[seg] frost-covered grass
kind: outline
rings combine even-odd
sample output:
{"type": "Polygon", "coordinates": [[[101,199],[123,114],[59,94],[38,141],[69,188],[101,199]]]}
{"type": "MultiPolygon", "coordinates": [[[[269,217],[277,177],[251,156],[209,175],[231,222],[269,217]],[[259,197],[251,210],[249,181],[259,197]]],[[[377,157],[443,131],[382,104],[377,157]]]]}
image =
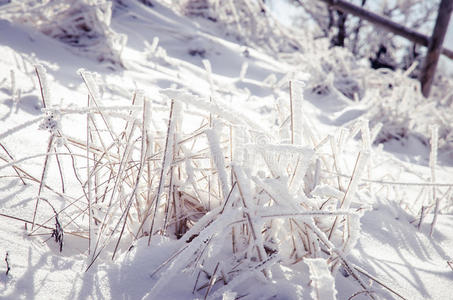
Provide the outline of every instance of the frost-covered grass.
{"type": "MultiPolygon", "coordinates": [[[[52,236],[63,251],[65,235],[74,234],[86,239],[87,270],[101,257],[114,257],[133,246],[137,240],[144,238],[150,243],[157,234],[179,240],[177,251],[151,274],[160,278],[144,298],[153,299],[172,283],[172,277],[180,273],[197,274],[193,290],[215,298],[231,290],[247,278],[257,275],[271,281],[275,264],[289,266],[304,262],[311,268],[304,281],[313,280],[313,294],[317,300],[335,296],[335,287],[322,278],[332,278],[340,269],[354,279],[363,292],[374,298],[374,293],[368,283],[362,279],[356,266],[347,259],[360,236],[360,218],[367,207],[356,202],[358,189],[362,195],[371,196],[373,183],[379,185],[379,181],[361,181],[371,169],[369,163],[372,141],[367,122],[359,121],[357,127],[363,138],[354,165],[343,160],[344,152],[357,132],[318,136],[315,129],[303,120],[303,82],[292,82],[288,102],[289,114],[278,128],[267,131],[243,114],[215,98],[202,98],[182,90],[168,89],[160,91],[169,100],[157,106],[143,91],[135,91],[128,106],[106,106],[100,97],[99,88],[92,73],[82,71],[81,76],[87,87],[87,105],[67,108],[52,105],[50,88],[44,67],[36,66],[36,72],[41,91],[43,109],[46,115],[39,127],[49,130],[47,151],[44,155],[44,162],[40,178],[32,177],[25,167],[18,167],[28,159],[6,159],[1,169],[10,168],[21,181],[34,181],[37,189],[33,219],[27,221],[31,224],[30,235],[52,229],[52,236]],[[69,134],[61,124],[64,118],[72,114],[78,114],[79,128],[71,128],[71,132],[85,132],[84,140],[69,134]],[[63,197],[67,203],[60,209],[51,204],[54,197],[63,197]],[[51,168],[61,178],[52,184],[46,181],[51,168]],[[201,271],[211,275],[204,281],[199,279],[201,271]],[[72,186],[71,192],[65,191],[65,186],[72,186]],[[223,282],[225,286],[220,288],[217,282],[223,282]]],[[[436,143],[434,143],[431,158],[433,199],[438,213],[440,199],[435,197],[435,180],[436,143]]]]}
{"type": "MultiPolygon", "coordinates": [[[[176,37],[178,50],[165,51],[166,36],[152,37],[152,43],[145,42],[143,51],[125,49],[135,55],[124,61],[127,69],[119,82],[113,83],[92,72],[79,69],[78,78],[84,87],[62,93],[60,78],[47,75],[58,69],[49,64],[44,66],[22,55],[23,65],[8,73],[2,83],[1,95],[9,101],[10,113],[2,120],[8,125],[0,134],[0,174],[2,180],[33,194],[18,206],[26,208],[19,217],[13,205],[5,205],[0,217],[25,223],[28,236],[52,238],[53,257],[72,256],[85,276],[81,296],[92,295],[83,288],[91,278],[106,272],[110,278],[111,293],[124,287],[123,296],[152,299],[170,295],[173,289],[181,289],[180,297],[220,299],[259,299],[264,297],[334,299],[338,295],[354,298],[410,298],[410,294],[391,280],[373,274],[389,272],[382,262],[379,268],[372,268],[371,259],[357,254],[376,240],[369,240],[369,228],[393,226],[391,234],[399,233],[397,223],[405,234],[400,239],[408,244],[404,250],[417,252],[420,237],[411,231],[424,230],[438,238],[437,220],[452,211],[451,191],[453,186],[445,177],[443,145],[450,145],[443,133],[452,127],[446,123],[438,124],[427,133],[417,127],[440,120],[444,112],[431,103],[431,109],[438,114],[435,120],[420,117],[416,127],[410,127],[413,112],[409,99],[421,102],[414,81],[399,73],[382,74],[356,62],[345,51],[323,49],[321,43],[310,42],[301,53],[278,54],[276,48],[260,47],[259,38],[245,50],[205,32],[210,42],[200,43],[229,53],[228,62],[238,66],[234,78],[227,77],[230,66],[217,70],[215,51],[196,61],[192,51],[180,55],[181,40],[194,34],[190,26],[178,24],[180,32],[160,24],[170,16],[181,23],[189,21],[168,12],[168,8],[157,6],[159,30],[176,37]],[[425,167],[402,161],[375,144],[398,140],[409,141],[414,131],[427,143],[425,167]],[[41,130],[39,145],[23,146],[37,131],[29,126],[37,124],[41,130]],[[134,89],[126,91],[126,75],[135,76],[134,89]],[[35,93],[34,109],[29,108],[23,99],[35,93]],[[247,105],[257,105],[263,115],[257,117],[247,105]],[[316,119],[316,108],[321,108],[324,119],[316,119]],[[34,113],[34,118],[19,119],[24,113],[34,113]],[[256,79],[259,72],[267,72],[264,80],[256,79]],[[254,92],[272,95],[268,98],[255,96],[254,92]],[[154,76],[159,76],[160,84],[149,81],[154,76]],[[381,219],[366,219],[367,213],[381,219]],[[145,81],[134,73],[144,73],[145,81]],[[127,287],[125,283],[135,282],[136,286],[127,287]],[[277,68],[287,68],[290,72],[282,72],[277,68]],[[163,81],[172,79],[170,87],[163,81]],[[34,86],[24,87],[31,80],[34,86]],[[386,219],[389,224],[378,225],[386,219]]],[[[154,27],[139,17],[142,12],[156,12],[130,1],[118,8],[119,17],[129,7],[142,26],[154,27]]],[[[228,22],[228,32],[248,24],[233,23],[229,11],[218,10],[223,18],[204,22],[228,22]]],[[[261,19],[256,13],[250,21],[263,30],[261,19]]],[[[258,4],[237,13],[249,15],[258,4]]],[[[277,41],[285,33],[271,31],[277,41]]],[[[384,244],[386,239],[378,240],[376,228],[371,237],[384,244]]],[[[246,31],[245,38],[252,40],[252,31],[246,31]]]]}
{"type": "MultiPolygon", "coordinates": [[[[142,91],[135,92],[130,105],[121,107],[105,107],[101,101],[97,85],[91,73],[83,71],[81,75],[88,89],[87,105],[69,110],[51,105],[50,90],[43,66],[37,66],[36,71],[41,86],[43,106],[47,116],[40,127],[49,130],[49,139],[41,175],[37,182],[37,193],[30,234],[33,234],[55,222],[54,235],[62,250],[64,243],[63,233],[70,234],[74,232],[87,239],[88,269],[101,256],[108,255],[114,258],[118,251],[126,251],[137,239],[146,238],[149,242],[158,234],[181,240],[181,248],[173,257],[154,272],[165,273],[147,297],[151,297],[170,282],[173,273],[188,272],[199,273],[215,265],[214,280],[195,283],[194,290],[206,286],[206,295],[219,280],[227,284],[224,290],[232,289],[227,282],[236,282],[235,277],[251,276],[258,269],[266,279],[272,279],[272,266],[276,263],[291,265],[309,257],[323,259],[333,273],[340,267],[348,269],[363,289],[369,288],[357,275],[346,257],[359,237],[359,219],[363,208],[351,205],[360,179],[365,170],[369,154],[370,140],[358,156],[351,178],[347,179],[323,174],[342,173],[337,161],[343,146],[333,138],[325,137],[331,143],[325,143],[307,124],[304,129],[296,120],[304,120],[303,112],[291,106],[290,122],[276,133],[268,132],[239,112],[215,99],[204,99],[183,91],[168,89],[161,92],[168,97],[168,104],[154,109],[152,103],[142,91]],[[65,133],[60,121],[70,113],[82,114],[80,128],[71,131],[86,133],[84,141],[65,133]],[[54,195],[75,200],[57,210],[50,200],[54,195]],[[50,168],[58,169],[61,181],[49,186],[46,180],[50,168]],[[68,185],[79,185],[78,192],[67,193],[63,188],[68,185]],[[48,215],[52,217],[42,222],[37,222],[41,215],[48,215]],[[219,258],[219,250],[230,253],[226,258],[219,258]],[[61,171],[61,164],[66,169],[65,176],[61,171]]],[[[33,180],[25,170],[17,168],[14,160],[1,168],[12,167],[22,180],[33,180]]],[[[302,93],[295,93],[291,95],[293,105],[301,105],[302,93]]]]}
{"type": "Polygon", "coordinates": [[[121,52],[126,42],[126,37],[117,33],[111,29],[110,25],[112,13],[112,1],[79,0],[57,1],[48,0],[42,1],[27,0],[25,1],[13,1],[7,5],[3,5],[0,18],[9,20],[15,23],[23,24],[34,27],[43,33],[64,43],[70,46],[68,49],[96,59],[100,62],[107,62],[113,65],[121,65],[121,52]]]}

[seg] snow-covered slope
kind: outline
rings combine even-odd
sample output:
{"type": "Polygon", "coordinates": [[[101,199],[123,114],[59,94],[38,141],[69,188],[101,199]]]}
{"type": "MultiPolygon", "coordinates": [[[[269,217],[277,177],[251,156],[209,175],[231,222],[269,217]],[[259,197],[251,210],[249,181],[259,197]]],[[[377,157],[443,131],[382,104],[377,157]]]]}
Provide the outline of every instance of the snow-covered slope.
{"type": "MultiPolygon", "coordinates": [[[[119,61],[99,61],[99,48],[79,49],[44,34],[8,13],[0,21],[0,193],[0,258],[0,298],[10,299],[264,299],[364,299],[449,299],[453,282],[453,220],[451,135],[452,122],[446,99],[425,104],[417,95],[416,83],[400,73],[384,73],[372,70],[340,49],[327,50],[323,41],[312,41],[308,33],[302,33],[298,51],[279,53],[248,36],[242,40],[229,30],[235,26],[199,17],[184,17],[182,6],[170,1],[153,1],[153,7],[132,0],[115,2],[108,34],[124,38],[119,61]],[[429,124],[438,124],[439,147],[433,147],[429,124]],[[53,124],[57,127],[47,130],[39,129],[53,124]]],[[[270,41],[287,38],[284,31],[271,31],[270,41]]],[[[108,7],[100,11],[108,16],[108,7]]]]}

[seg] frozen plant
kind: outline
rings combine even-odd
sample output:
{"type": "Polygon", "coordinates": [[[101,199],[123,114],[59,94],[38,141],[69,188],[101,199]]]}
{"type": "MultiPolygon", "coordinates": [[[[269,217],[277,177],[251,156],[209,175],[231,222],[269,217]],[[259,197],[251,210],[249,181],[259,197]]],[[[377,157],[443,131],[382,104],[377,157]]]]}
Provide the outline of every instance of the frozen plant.
{"type": "Polygon", "coordinates": [[[69,49],[75,53],[85,55],[96,59],[101,62],[107,62],[114,65],[122,65],[121,54],[126,41],[126,37],[113,31],[110,25],[112,10],[112,2],[105,0],[76,0],[58,1],[52,0],[36,1],[32,0],[18,1],[15,0],[1,9],[0,17],[8,19],[14,22],[29,25],[45,34],[62,42],[70,46],[69,49]]]}

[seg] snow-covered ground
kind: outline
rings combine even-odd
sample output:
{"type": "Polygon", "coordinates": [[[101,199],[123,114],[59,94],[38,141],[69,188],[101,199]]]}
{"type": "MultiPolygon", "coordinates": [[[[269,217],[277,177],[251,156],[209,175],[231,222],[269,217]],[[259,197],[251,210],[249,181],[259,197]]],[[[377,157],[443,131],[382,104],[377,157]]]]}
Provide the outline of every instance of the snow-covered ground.
{"type": "MultiPolygon", "coordinates": [[[[261,32],[257,22],[254,33],[240,39],[240,29],[201,17],[183,17],[181,7],[170,1],[152,1],[153,7],[132,0],[115,2],[111,22],[105,22],[114,37],[126,41],[117,62],[115,52],[99,63],[107,45],[91,48],[88,53],[44,34],[17,17],[0,13],[0,258],[0,299],[334,299],[440,299],[452,299],[453,276],[453,184],[452,127],[451,101],[446,98],[434,104],[417,96],[417,83],[401,73],[388,73],[372,70],[340,49],[327,50],[322,41],[312,41],[308,33],[301,33],[302,42],[292,50],[271,51],[284,46],[285,30],[261,32]]],[[[109,19],[107,8],[98,12],[109,19]]]]}

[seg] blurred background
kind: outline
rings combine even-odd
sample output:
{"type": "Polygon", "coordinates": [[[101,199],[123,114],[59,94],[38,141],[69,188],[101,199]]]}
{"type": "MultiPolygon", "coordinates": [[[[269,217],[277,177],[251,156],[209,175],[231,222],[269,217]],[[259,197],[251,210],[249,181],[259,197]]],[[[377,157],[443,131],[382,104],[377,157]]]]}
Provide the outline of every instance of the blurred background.
{"type": "MultiPolygon", "coordinates": [[[[334,11],[329,11],[326,4],[318,0],[264,0],[272,13],[279,21],[288,26],[301,29],[306,28],[315,32],[315,36],[321,38],[329,38],[331,46],[339,46],[348,48],[356,57],[369,60],[373,68],[380,68],[401,69],[405,70],[417,62],[417,69],[410,74],[414,78],[418,76],[426,50],[423,46],[416,45],[405,39],[377,27],[366,21],[361,20],[357,17],[334,11]]],[[[347,0],[351,3],[383,16],[387,17],[396,22],[431,37],[438,10],[440,0],[427,1],[423,0],[347,0]]],[[[441,55],[441,60],[438,67],[441,72],[450,76],[453,72],[453,61],[441,55]]],[[[444,45],[445,48],[453,49],[453,28],[451,21],[444,45]]]]}

